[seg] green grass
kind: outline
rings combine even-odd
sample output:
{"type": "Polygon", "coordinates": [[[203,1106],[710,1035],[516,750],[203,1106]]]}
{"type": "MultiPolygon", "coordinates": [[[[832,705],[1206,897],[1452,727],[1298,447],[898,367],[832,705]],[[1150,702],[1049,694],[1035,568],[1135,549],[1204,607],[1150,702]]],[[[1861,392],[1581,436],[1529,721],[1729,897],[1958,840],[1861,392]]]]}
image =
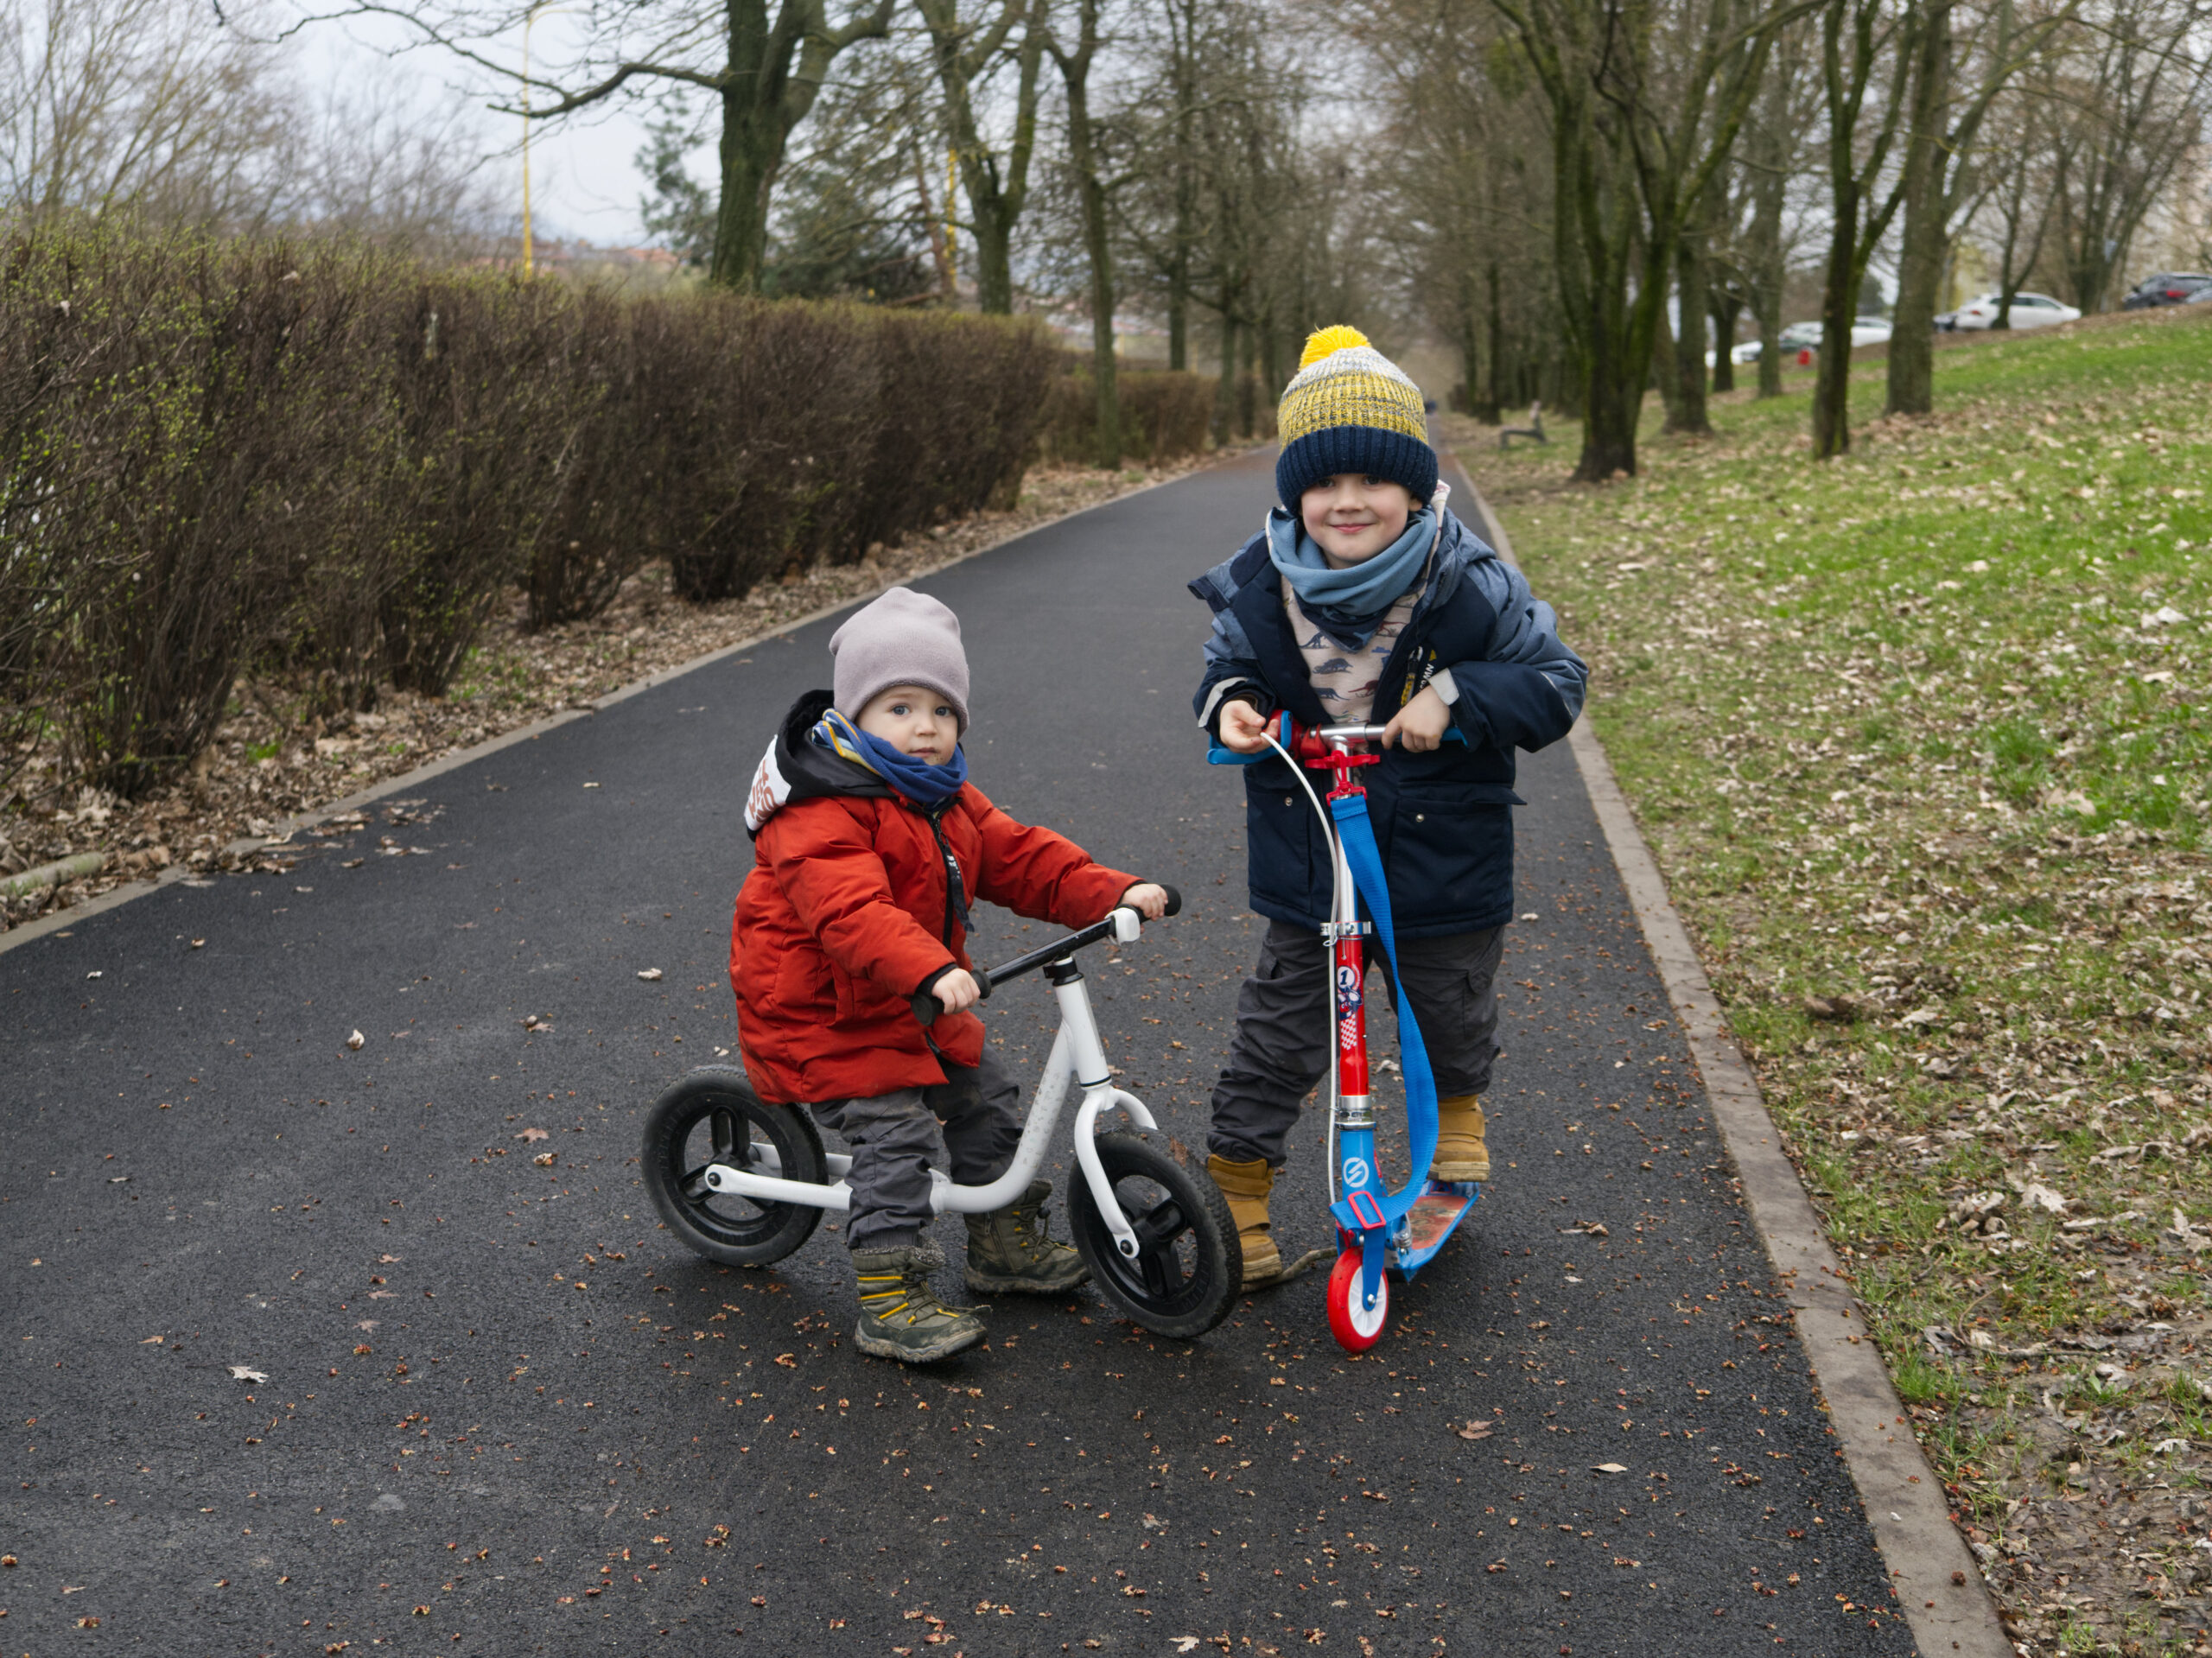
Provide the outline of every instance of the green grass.
{"type": "MultiPolygon", "coordinates": [[[[1938,353],[1936,416],[1884,422],[1880,363],[1854,375],[1853,453],[1825,465],[1809,460],[1806,375],[1780,400],[1718,399],[1713,440],[1665,439],[1650,410],[1639,479],[1597,488],[1566,485],[1580,434],[1560,421],[1552,449],[1502,455],[1467,422],[1458,447],[1593,674],[1589,711],[1659,860],[1927,1445],[1961,1511],[1995,1532],[2031,1519],[2013,1501],[2051,1497],[2024,1450],[2047,1390],[2091,1428],[2126,1432],[2082,1451],[2094,1494],[2192,1485],[2204,1475],[2202,1366],[2151,1326],[2198,1317],[2212,1255],[2166,1234],[2175,1209],[2206,1224],[2209,1145],[2187,1143],[2212,1106],[2212,878],[2204,834],[2212,776],[2212,318],[2154,316],[1938,353]],[[2000,1239],[1946,1222],[1960,1197],[2003,1191],[2000,1239]],[[2109,1360],[2168,1383],[2118,1388],[2094,1373],[2109,1360]],[[2164,1436],[2200,1440],[2190,1452],[2154,1458],[2148,1448],[2164,1436]],[[1841,998],[1847,1017],[1814,1018],[1810,998],[1841,998]],[[2031,1185],[2064,1199],[2056,1215],[2024,1197],[2031,1185]]],[[[2164,1638],[2127,1628],[2133,1585],[2113,1576],[2102,1607],[2071,1608],[2093,1649],[2162,1651],[2164,1638]]],[[[2087,1586],[2105,1572],[2088,1544],[2051,1568],[2087,1586]]],[[[1999,1591],[2043,1598],[2045,1568],[1999,1591]]]]}

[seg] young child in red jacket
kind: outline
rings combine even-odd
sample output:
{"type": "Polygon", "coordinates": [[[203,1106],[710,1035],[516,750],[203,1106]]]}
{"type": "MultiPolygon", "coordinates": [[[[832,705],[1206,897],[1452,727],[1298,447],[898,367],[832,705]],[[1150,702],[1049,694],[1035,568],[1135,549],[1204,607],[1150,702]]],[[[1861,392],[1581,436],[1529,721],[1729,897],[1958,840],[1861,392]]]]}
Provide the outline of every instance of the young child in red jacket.
{"type": "MultiPolygon", "coordinates": [[[[1057,833],[1014,823],[969,783],[959,740],[968,723],[969,672],[957,616],[937,599],[895,588],[854,615],[831,638],[835,689],[802,696],[760,765],[745,815],[757,860],[736,900],[731,963],[745,1070],[763,1100],[805,1105],[851,1147],[848,1234],[861,1307],[855,1342],[866,1353],[917,1363],[945,1357],[983,1339],[978,1310],[944,1305],[931,1287],[930,1271],[944,1259],[921,1235],[931,1217],[930,1160],[944,1154],[957,1184],[985,1185],[1008,1168],[1019,1139],[1018,1085],[985,1045],[982,1023],[969,1009],[980,995],[964,948],[969,903],[976,897],[1069,929],[1090,925],[1122,904],[1155,919],[1165,912],[1164,889],[1100,864],[1057,833]],[[927,1031],[912,1016],[911,996],[932,994],[944,1013],[927,1031]]],[[[967,1217],[966,1281],[973,1291],[1062,1293],[1088,1275],[1074,1248],[1049,1238],[1043,1213],[1051,1183],[1039,1178],[1008,1209],[967,1217]]]]}

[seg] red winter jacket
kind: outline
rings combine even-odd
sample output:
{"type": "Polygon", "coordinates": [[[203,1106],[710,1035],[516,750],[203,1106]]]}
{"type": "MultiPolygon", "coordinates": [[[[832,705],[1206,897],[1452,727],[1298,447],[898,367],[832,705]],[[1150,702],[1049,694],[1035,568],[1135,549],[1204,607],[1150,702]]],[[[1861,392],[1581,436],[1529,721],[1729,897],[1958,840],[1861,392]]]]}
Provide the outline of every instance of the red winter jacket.
{"type": "Polygon", "coordinates": [[[939,1017],[926,1035],[908,1005],[916,989],[950,964],[969,969],[963,918],[950,900],[946,853],[957,861],[965,893],[1069,929],[1097,922],[1140,878],[1094,863],[1082,849],[1052,830],[1018,824],[969,785],[931,817],[869,772],[810,742],[805,734],[829,704],[828,692],[802,697],[761,765],[747,815],[757,859],[736,899],[730,961],[743,1060],[752,1086],[768,1102],[807,1102],[875,1096],[946,1080],[930,1039],[948,1062],[967,1067],[980,1063],[984,1027],[973,1013],[939,1017]]]}

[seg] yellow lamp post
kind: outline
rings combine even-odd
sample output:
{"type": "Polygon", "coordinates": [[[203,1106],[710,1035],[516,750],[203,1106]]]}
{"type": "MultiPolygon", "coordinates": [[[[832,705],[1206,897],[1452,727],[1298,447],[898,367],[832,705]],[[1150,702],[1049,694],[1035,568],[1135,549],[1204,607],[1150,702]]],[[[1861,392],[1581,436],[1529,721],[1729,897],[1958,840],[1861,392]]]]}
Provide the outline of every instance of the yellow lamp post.
{"type": "Polygon", "coordinates": [[[537,16],[547,10],[565,10],[570,8],[540,3],[531,7],[526,13],[523,34],[522,64],[522,266],[525,281],[534,277],[534,251],[529,156],[531,79],[529,48],[530,31],[537,16]]]}

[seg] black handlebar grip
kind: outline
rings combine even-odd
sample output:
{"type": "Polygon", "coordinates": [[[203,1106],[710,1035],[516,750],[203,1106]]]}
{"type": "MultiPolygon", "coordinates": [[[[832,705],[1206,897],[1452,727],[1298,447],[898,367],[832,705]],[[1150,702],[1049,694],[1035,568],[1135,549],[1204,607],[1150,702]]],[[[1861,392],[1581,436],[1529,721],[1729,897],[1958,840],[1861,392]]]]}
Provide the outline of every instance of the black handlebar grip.
{"type": "Polygon", "coordinates": [[[1171,917],[1179,914],[1182,907],[1182,898],[1179,889],[1171,885],[1161,883],[1166,897],[1165,916],[1171,917]]]}
{"type": "Polygon", "coordinates": [[[931,1026],[938,1014],[941,1006],[933,994],[925,991],[917,993],[909,998],[911,1010],[919,1024],[925,1027],[931,1026]]]}

